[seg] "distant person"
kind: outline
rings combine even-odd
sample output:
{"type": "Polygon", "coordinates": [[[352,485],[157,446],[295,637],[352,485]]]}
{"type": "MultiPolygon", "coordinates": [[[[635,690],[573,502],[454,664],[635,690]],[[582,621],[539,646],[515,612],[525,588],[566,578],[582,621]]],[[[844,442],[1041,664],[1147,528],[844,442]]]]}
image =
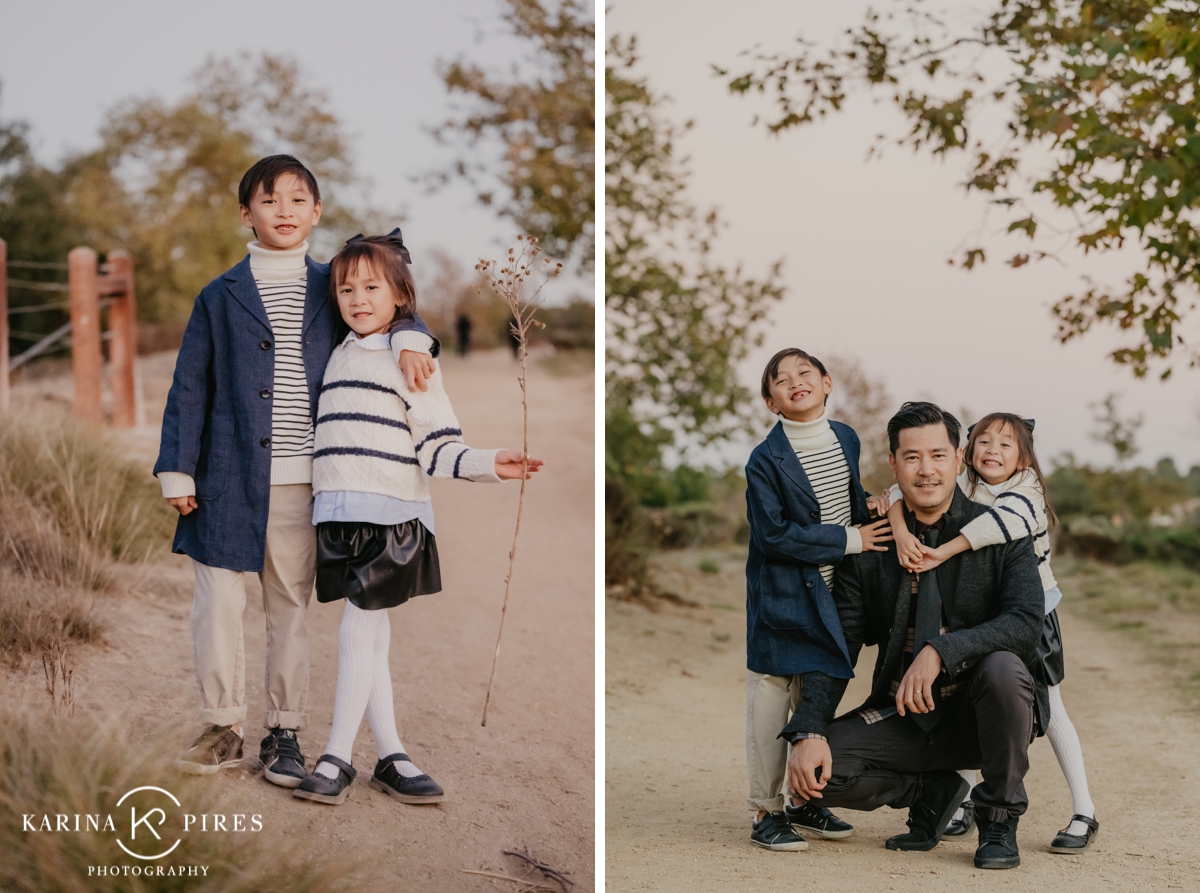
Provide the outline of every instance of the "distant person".
{"type": "MultiPolygon", "coordinates": [[[[317,539],[313,525],[312,461],[318,389],[341,324],[329,307],[329,268],[307,257],[307,236],[320,220],[322,208],[317,180],[301,162],[288,154],[262,158],[243,175],[238,192],[241,220],[255,234],[248,257],[208,284],[196,299],[177,359],[163,420],[160,453],[154,469],[165,496],[180,515],[172,550],[192,557],[195,580],[192,617],[194,655],[202,702],[199,718],[206,728],[176,763],[184,771],[207,775],[242,762],[246,715],[243,616],[245,603],[244,574],[257,573],[261,579],[267,632],[266,689],[268,731],[259,752],[268,782],[295,788],[307,774],[296,733],[308,723],[309,651],[306,615],[316,572],[317,539]]],[[[439,346],[415,313],[394,341],[409,390],[424,388],[439,346]]]]}
{"type": "Polygon", "coordinates": [[[416,317],[416,292],[402,244],[384,235],[350,241],[330,262],[334,304],[351,332],[333,352],[324,375],[313,462],[314,521],[317,525],[317,596],[320,603],[346,599],[340,624],[337,688],[331,735],[323,755],[295,790],[294,797],[329,804],[343,803],[357,774],[352,765],[353,744],[365,713],[379,755],[369,786],[404,803],[437,803],[445,798],[441,785],[414,764],[398,736],[388,655],[391,633],[388,611],[413,597],[441,591],[440,568],[428,479],[434,477],[490,483],[530,476],[544,465],[540,459],[526,459],[521,452],[470,449],[463,443],[461,430],[436,367],[425,391],[410,389],[393,359],[390,335],[397,322],[416,317]]]}
{"type": "MultiPolygon", "coordinates": [[[[1014,868],[1020,864],[1016,830],[1029,801],[1024,786],[1030,741],[1046,727],[1048,704],[1045,684],[1037,680],[1037,648],[1044,617],[1044,597],[1032,536],[960,553],[928,573],[910,574],[898,563],[895,546],[848,557],[839,571],[835,592],[838,613],[851,666],[865,643],[879,645],[870,696],[861,707],[834,720],[834,712],[846,688],[846,674],[817,669],[803,676],[801,699],[781,735],[793,745],[788,761],[788,780],[795,795],[824,806],[871,810],[884,806],[908,809],[908,832],[887,839],[888,850],[925,851],[935,848],[970,787],[957,770],[982,769],[983,781],[971,791],[980,835],[973,865],[983,869],[1014,868]]],[[[903,525],[931,548],[954,540],[970,523],[994,510],[970,500],[955,482],[962,455],[958,420],[930,402],[907,403],[888,421],[889,461],[903,498],[903,525]]]]}
{"type": "Polygon", "coordinates": [[[458,351],[459,356],[466,356],[469,352],[471,348],[471,333],[473,325],[469,315],[463,313],[458,316],[456,323],[458,351]]]}
{"type": "Polygon", "coordinates": [[[517,321],[515,317],[510,317],[505,327],[505,331],[514,359],[519,359],[520,355],[521,341],[517,331],[517,321]]]}
{"type": "MultiPolygon", "coordinates": [[[[1036,679],[1048,687],[1050,714],[1046,733],[1071,791],[1074,812],[1067,826],[1051,841],[1051,853],[1076,854],[1088,850],[1098,830],[1094,805],[1090,796],[1079,737],[1063,705],[1060,686],[1065,674],[1060,628],[1056,608],[1062,597],[1050,567],[1050,540],[1047,529],[1056,519],[1046,500],[1044,480],[1033,447],[1034,422],[1009,413],[992,413],[968,429],[966,470],[958,478],[958,485],[974,502],[993,508],[963,527],[958,536],[934,549],[924,545],[905,528],[899,492],[895,487],[884,497],[893,502],[888,512],[895,535],[900,564],[913,572],[928,572],[958,553],[1032,536],[1045,598],[1045,615],[1036,660],[1031,667],[1036,679]]],[[[974,825],[974,803],[967,799],[948,827],[945,836],[964,836],[974,825]]],[[[975,770],[959,772],[973,788],[977,781],[975,770]]]]}
{"type": "Polygon", "coordinates": [[[846,645],[830,588],[836,568],[848,556],[864,551],[883,550],[891,537],[886,519],[868,525],[868,503],[859,478],[860,441],[851,427],[828,419],[825,403],[834,385],[822,362],[795,347],[778,352],[765,367],[760,390],[767,407],[780,420],[752,453],[746,467],[748,517],[750,528],[747,574],[747,721],[746,744],[749,779],[748,807],[754,816],[750,843],[770,850],[794,851],[808,848],[799,830],[824,838],[845,838],[855,830],[820,804],[786,802],[783,792],[788,743],[779,736],[801,696],[804,680],[816,674],[843,682],[853,676],[853,659],[846,645]]]}

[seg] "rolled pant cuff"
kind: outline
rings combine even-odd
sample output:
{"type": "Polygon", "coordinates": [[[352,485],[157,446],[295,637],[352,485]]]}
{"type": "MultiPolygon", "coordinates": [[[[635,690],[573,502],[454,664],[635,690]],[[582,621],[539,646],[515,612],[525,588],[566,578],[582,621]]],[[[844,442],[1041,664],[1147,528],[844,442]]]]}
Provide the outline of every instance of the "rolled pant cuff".
{"type": "Polygon", "coordinates": [[[747,806],[749,810],[756,813],[760,811],[773,812],[779,812],[784,809],[785,801],[784,796],[780,795],[770,799],[758,799],[748,798],[747,802],[747,806]]]}
{"type": "Polygon", "coordinates": [[[247,716],[247,707],[243,705],[234,707],[218,708],[202,708],[199,712],[199,718],[202,723],[211,724],[219,726],[231,726],[235,724],[244,722],[247,716]]]}
{"type": "Polygon", "coordinates": [[[275,710],[271,710],[267,713],[265,727],[269,729],[278,728],[298,731],[306,728],[309,718],[308,713],[275,710]]]}

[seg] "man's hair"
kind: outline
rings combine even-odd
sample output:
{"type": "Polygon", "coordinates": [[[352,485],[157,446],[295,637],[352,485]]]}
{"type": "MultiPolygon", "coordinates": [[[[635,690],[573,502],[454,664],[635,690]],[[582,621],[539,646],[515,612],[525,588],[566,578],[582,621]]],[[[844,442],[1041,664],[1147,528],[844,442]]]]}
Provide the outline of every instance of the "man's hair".
{"type": "Polygon", "coordinates": [[[340,313],[337,297],[337,289],[359,266],[360,261],[365,261],[374,275],[389,282],[398,301],[392,322],[412,317],[416,310],[416,288],[409,266],[396,249],[394,240],[388,236],[381,235],[355,239],[347,243],[330,261],[330,302],[336,318],[340,313]]]}
{"type": "Polygon", "coordinates": [[[265,157],[257,162],[247,170],[240,182],[238,190],[239,205],[249,207],[251,201],[257,192],[257,188],[261,184],[265,194],[269,195],[274,192],[275,182],[281,175],[289,173],[294,175],[306,184],[313,197],[315,203],[321,201],[318,184],[313,174],[294,156],[283,154],[265,157]]]}
{"type": "Polygon", "coordinates": [[[828,374],[825,367],[819,359],[798,348],[789,348],[777,352],[769,361],[763,373],[761,385],[761,392],[763,399],[770,399],[770,384],[778,373],[781,362],[788,357],[796,357],[807,362],[818,370],[823,378],[828,374]]]}
{"type": "Polygon", "coordinates": [[[931,402],[905,402],[899,410],[889,421],[887,427],[890,451],[894,456],[899,444],[899,435],[902,430],[943,424],[945,428],[950,442],[953,448],[957,449],[960,442],[960,423],[955,417],[931,402]]]}

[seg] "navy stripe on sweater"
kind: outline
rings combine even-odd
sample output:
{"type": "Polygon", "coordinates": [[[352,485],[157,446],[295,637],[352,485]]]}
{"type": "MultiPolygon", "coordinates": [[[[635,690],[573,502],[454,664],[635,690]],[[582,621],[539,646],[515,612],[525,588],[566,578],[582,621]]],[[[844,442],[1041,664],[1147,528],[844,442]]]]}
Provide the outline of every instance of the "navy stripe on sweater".
{"type": "Polygon", "coordinates": [[[415,452],[419,452],[426,444],[435,439],[445,436],[451,436],[455,435],[462,436],[463,432],[459,429],[455,428],[443,428],[434,431],[429,434],[419,443],[415,447],[415,452]]]}
{"type": "Polygon", "coordinates": [[[320,393],[324,393],[330,390],[338,388],[354,388],[389,393],[401,399],[405,406],[406,410],[411,409],[410,404],[394,389],[370,381],[358,380],[339,380],[322,385],[320,393]]]}
{"type": "Polygon", "coordinates": [[[435,472],[438,459],[440,453],[444,448],[453,444],[457,444],[464,447],[464,453],[468,447],[460,441],[446,441],[436,448],[431,459],[429,468],[427,474],[432,477],[435,472]]]}
{"type": "Polygon", "coordinates": [[[401,421],[381,416],[364,413],[350,412],[337,412],[324,415],[318,418],[317,425],[330,421],[357,421],[368,422],[398,428],[406,431],[410,431],[409,425],[401,421]]]}
{"type": "Polygon", "coordinates": [[[1027,535],[1033,536],[1033,530],[1030,528],[1029,524],[1024,515],[1014,509],[1008,507],[1003,505],[997,505],[997,509],[1005,511],[1018,517],[1021,521],[1027,531],[1027,535]]]}
{"type": "Polygon", "coordinates": [[[313,455],[314,460],[325,456],[336,455],[348,455],[363,456],[383,459],[409,465],[420,465],[419,461],[414,457],[399,455],[376,450],[358,447],[327,447],[316,451],[313,455]]]}
{"type": "Polygon", "coordinates": [[[987,511],[995,520],[995,522],[1004,536],[1006,544],[1012,542],[1012,538],[1008,532],[1003,522],[997,512],[993,508],[988,508],[987,511]]]}

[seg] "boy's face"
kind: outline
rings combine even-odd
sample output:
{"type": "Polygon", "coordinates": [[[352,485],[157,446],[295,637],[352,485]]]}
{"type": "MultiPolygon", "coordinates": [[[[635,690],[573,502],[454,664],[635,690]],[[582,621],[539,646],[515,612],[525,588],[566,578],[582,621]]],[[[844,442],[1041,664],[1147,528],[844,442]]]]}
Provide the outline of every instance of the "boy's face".
{"type": "Polygon", "coordinates": [[[241,220],[246,227],[255,231],[259,245],[270,250],[291,250],[301,246],[320,219],[322,204],[314,199],[307,185],[295,174],[285,173],[277,176],[272,193],[267,194],[260,183],[248,206],[240,206],[241,220]]]}
{"type": "Polygon", "coordinates": [[[360,337],[386,331],[392,322],[397,304],[391,284],[377,273],[366,261],[360,260],[356,268],[352,269],[344,280],[338,283],[336,291],[340,313],[352,330],[360,337]]]}
{"type": "Polygon", "coordinates": [[[820,417],[824,409],[825,397],[832,392],[832,381],[828,375],[822,375],[817,368],[802,358],[789,355],[781,361],[777,372],[769,384],[770,397],[766,401],[768,411],[792,421],[811,421],[820,417]]]}

